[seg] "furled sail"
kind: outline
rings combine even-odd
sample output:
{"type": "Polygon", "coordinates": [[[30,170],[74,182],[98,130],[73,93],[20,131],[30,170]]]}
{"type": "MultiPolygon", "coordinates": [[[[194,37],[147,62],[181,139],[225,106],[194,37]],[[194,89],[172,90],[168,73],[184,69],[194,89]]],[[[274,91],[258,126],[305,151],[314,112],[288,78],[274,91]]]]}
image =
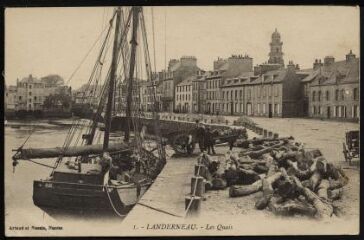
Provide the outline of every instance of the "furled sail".
{"type": "MultiPolygon", "coordinates": [[[[50,148],[35,148],[21,149],[17,150],[17,152],[13,157],[14,160],[26,159],[45,158],[55,158],[61,156],[67,157],[87,155],[94,154],[99,154],[104,152],[102,143],[95,145],[76,146],[65,148],[60,147],[50,148]]],[[[133,146],[131,144],[121,143],[116,143],[114,144],[110,144],[107,149],[107,152],[119,152],[132,150],[133,146]]]]}

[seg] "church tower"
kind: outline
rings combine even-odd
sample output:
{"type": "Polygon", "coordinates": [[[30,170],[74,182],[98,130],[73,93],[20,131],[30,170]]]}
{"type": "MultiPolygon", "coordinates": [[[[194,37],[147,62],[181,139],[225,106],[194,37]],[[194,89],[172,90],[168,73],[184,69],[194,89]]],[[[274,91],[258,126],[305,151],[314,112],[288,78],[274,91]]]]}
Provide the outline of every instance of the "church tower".
{"type": "Polygon", "coordinates": [[[273,64],[280,64],[283,66],[284,64],[282,48],[283,42],[281,42],[281,37],[279,32],[278,32],[276,28],[274,33],[273,31],[272,38],[270,45],[270,50],[268,63],[273,64]]]}

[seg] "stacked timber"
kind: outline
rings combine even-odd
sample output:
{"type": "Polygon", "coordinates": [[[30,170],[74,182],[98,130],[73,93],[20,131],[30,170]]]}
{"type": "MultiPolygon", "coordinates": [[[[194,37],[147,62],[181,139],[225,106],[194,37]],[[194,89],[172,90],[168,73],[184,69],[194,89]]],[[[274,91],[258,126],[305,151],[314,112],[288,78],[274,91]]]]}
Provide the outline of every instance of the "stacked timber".
{"type": "Polygon", "coordinates": [[[342,197],[343,191],[343,187],[347,184],[349,179],[345,174],[342,169],[335,166],[324,157],[319,149],[305,149],[302,144],[295,142],[292,137],[289,138],[267,138],[250,140],[241,145],[242,149],[240,153],[230,153],[226,154],[223,164],[214,160],[209,156],[205,154],[200,155],[200,161],[208,167],[207,180],[210,190],[229,188],[229,197],[242,197],[262,191],[262,195],[255,205],[256,209],[261,210],[266,208],[279,215],[291,215],[300,214],[320,218],[331,217],[336,215],[336,210],[332,202],[342,197]]]}

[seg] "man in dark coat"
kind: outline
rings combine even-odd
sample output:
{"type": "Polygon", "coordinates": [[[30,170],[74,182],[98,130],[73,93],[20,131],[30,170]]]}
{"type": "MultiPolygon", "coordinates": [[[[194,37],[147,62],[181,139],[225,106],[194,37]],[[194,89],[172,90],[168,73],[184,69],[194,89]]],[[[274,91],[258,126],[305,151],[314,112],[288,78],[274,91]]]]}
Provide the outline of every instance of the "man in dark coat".
{"type": "Polygon", "coordinates": [[[196,121],[196,138],[198,142],[201,153],[202,152],[204,151],[206,146],[205,145],[205,129],[202,123],[198,123],[200,122],[197,120],[196,121]]]}
{"type": "Polygon", "coordinates": [[[211,153],[212,151],[212,154],[216,154],[215,150],[214,149],[214,142],[213,135],[209,127],[206,127],[205,136],[205,142],[207,149],[209,155],[211,155],[211,153]]]}

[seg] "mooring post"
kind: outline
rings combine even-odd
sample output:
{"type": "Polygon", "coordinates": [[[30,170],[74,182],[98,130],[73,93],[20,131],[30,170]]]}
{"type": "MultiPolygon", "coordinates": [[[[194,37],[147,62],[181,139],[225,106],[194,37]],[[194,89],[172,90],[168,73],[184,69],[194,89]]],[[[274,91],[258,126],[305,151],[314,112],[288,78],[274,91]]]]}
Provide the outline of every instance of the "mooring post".
{"type": "Polygon", "coordinates": [[[193,176],[191,179],[191,195],[194,196],[203,197],[204,192],[205,193],[204,178],[201,176],[193,176]]]}
{"type": "Polygon", "coordinates": [[[197,196],[186,196],[185,199],[185,210],[187,211],[186,216],[189,217],[198,216],[200,212],[201,200],[201,198],[197,196]]]}
{"type": "Polygon", "coordinates": [[[206,177],[207,171],[208,171],[206,166],[202,164],[196,164],[195,167],[195,173],[194,171],[195,176],[200,176],[206,179],[206,177]]]}

